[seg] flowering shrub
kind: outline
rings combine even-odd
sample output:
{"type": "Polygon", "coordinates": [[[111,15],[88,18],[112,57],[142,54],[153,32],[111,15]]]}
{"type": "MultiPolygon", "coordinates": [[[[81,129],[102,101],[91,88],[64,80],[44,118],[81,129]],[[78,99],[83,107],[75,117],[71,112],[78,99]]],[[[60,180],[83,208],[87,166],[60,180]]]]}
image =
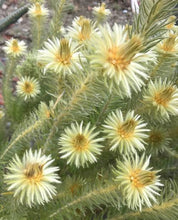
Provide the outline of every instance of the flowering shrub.
{"type": "Polygon", "coordinates": [[[178,218],[177,181],[176,169],[177,147],[176,141],[178,130],[176,122],[178,111],[177,68],[178,48],[178,29],[175,23],[176,18],[173,14],[177,1],[157,0],[140,1],[139,8],[136,1],[132,1],[132,6],[136,13],[132,25],[120,25],[116,23],[112,26],[106,21],[111,12],[104,3],[93,9],[93,20],[82,16],[74,18],[73,23],[68,27],[62,27],[62,17],[68,2],[64,0],[58,2],[51,0],[50,4],[54,11],[52,18],[49,9],[45,6],[45,2],[36,0],[29,7],[28,14],[32,24],[32,45],[28,45],[24,42],[13,38],[7,41],[3,49],[8,58],[5,73],[3,77],[3,94],[5,106],[0,111],[0,171],[1,175],[0,184],[0,219],[90,219],[123,219],[127,220],[152,219],[173,220],[178,218]],[[11,82],[14,75],[18,78],[13,92],[11,82]]]}

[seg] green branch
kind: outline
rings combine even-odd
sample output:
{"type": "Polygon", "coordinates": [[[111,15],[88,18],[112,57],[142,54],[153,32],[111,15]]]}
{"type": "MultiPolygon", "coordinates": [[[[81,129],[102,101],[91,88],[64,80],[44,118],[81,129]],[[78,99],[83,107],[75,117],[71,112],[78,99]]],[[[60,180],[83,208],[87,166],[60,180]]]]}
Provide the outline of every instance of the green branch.
{"type": "Polygon", "coordinates": [[[101,111],[96,122],[96,127],[98,125],[103,115],[107,109],[109,104],[111,100],[111,93],[108,97],[108,99],[105,103],[102,110],[101,111]]]}
{"type": "Polygon", "coordinates": [[[171,149],[165,148],[165,150],[169,155],[178,159],[178,154],[176,152],[169,150],[171,149]]]}
{"type": "Polygon", "coordinates": [[[12,86],[11,84],[13,72],[16,64],[16,59],[14,57],[10,57],[12,58],[8,58],[10,59],[9,64],[7,68],[6,74],[4,75],[3,82],[3,94],[5,106],[6,111],[8,114],[11,107],[12,97],[13,99],[12,94],[12,86]]]}
{"type": "Polygon", "coordinates": [[[158,60],[158,61],[156,65],[153,69],[150,75],[151,78],[155,77],[156,74],[160,68],[163,63],[164,63],[165,59],[167,59],[167,58],[166,54],[163,54],[158,60]]]}
{"type": "Polygon", "coordinates": [[[56,128],[62,119],[68,115],[69,115],[70,112],[75,104],[80,100],[79,97],[82,93],[86,91],[86,85],[91,79],[88,75],[84,81],[83,83],[82,81],[80,88],[75,91],[72,96],[71,99],[68,104],[58,116],[53,124],[53,125],[49,134],[46,140],[44,145],[43,150],[44,151],[46,150],[51,139],[55,133],[56,129],[56,128]]]}
{"type": "Polygon", "coordinates": [[[99,189],[95,189],[94,191],[87,193],[87,194],[80,197],[67,204],[59,209],[48,217],[52,218],[58,214],[62,211],[63,211],[69,208],[70,209],[71,207],[76,205],[77,204],[81,203],[81,204],[87,200],[94,198],[92,197],[100,196],[104,194],[110,193],[116,190],[119,187],[116,185],[110,185],[103,189],[104,188],[99,189]]]}
{"type": "Polygon", "coordinates": [[[128,220],[126,219],[133,217],[138,217],[136,216],[140,217],[142,214],[146,213],[151,214],[153,212],[160,212],[162,210],[168,209],[173,207],[177,202],[178,204],[178,198],[174,199],[173,199],[169,201],[163,203],[159,205],[155,205],[150,208],[146,208],[141,211],[143,212],[137,211],[139,212],[133,212],[127,213],[121,216],[119,213],[119,215],[108,219],[109,220],[128,220]]]}
{"type": "Polygon", "coordinates": [[[5,150],[0,157],[0,159],[1,161],[6,154],[14,145],[28,134],[36,129],[42,124],[43,120],[37,120],[34,124],[29,127],[24,131],[17,136],[5,150]]]}
{"type": "Polygon", "coordinates": [[[55,14],[51,22],[51,29],[53,30],[49,31],[54,35],[52,36],[58,36],[59,32],[60,33],[62,17],[66,2],[66,0],[61,0],[59,4],[58,3],[57,4],[55,0],[54,4],[55,2],[55,8],[54,6],[55,12],[55,14]]]}

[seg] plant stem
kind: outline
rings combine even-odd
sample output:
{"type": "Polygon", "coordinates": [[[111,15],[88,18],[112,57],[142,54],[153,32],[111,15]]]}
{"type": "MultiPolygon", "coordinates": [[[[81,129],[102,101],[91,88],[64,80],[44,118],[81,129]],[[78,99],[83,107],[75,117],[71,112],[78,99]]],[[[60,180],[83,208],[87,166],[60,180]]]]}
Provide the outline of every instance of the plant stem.
{"type": "Polygon", "coordinates": [[[5,75],[3,81],[3,94],[4,102],[7,114],[9,112],[11,100],[12,100],[12,87],[11,82],[14,69],[16,62],[16,60],[13,56],[12,58],[11,56],[9,65],[7,65],[8,67],[5,75]]]}
{"type": "Polygon", "coordinates": [[[58,36],[59,33],[61,28],[62,15],[62,11],[63,12],[66,1],[67,0],[61,0],[58,6],[58,3],[56,6],[56,1],[54,1],[55,7],[54,5],[55,14],[52,20],[52,28],[51,32],[53,33],[53,36],[58,36]]]}
{"type": "Polygon", "coordinates": [[[0,157],[0,160],[2,160],[2,159],[11,148],[20,140],[29,133],[37,128],[41,125],[43,121],[41,120],[37,120],[34,124],[29,127],[24,131],[17,136],[5,150],[0,157]]]}
{"type": "Polygon", "coordinates": [[[36,49],[39,49],[41,45],[41,19],[39,18],[37,18],[36,23],[37,36],[36,49]]]}
{"type": "Polygon", "coordinates": [[[127,213],[123,215],[119,214],[119,215],[112,218],[108,218],[108,220],[122,220],[131,219],[132,216],[135,219],[134,217],[138,217],[143,213],[150,213],[151,215],[151,212],[157,212],[163,209],[170,208],[174,206],[175,206],[176,203],[178,203],[178,198],[174,199],[173,199],[166,202],[164,202],[159,205],[154,205],[153,207],[149,208],[144,208],[141,213],[140,211],[138,212],[133,212],[127,213]]]}
{"type": "Polygon", "coordinates": [[[169,155],[178,159],[178,154],[176,152],[169,150],[171,149],[165,148],[166,151],[169,155]]]}
{"type": "Polygon", "coordinates": [[[157,64],[153,69],[150,75],[150,78],[153,78],[156,74],[162,64],[166,58],[166,56],[164,53],[160,58],[157,64]]]}
{"type": "Polygon", "coordinates": [[[55,133],[56,129],[56,128],[61,120],[62,119],[69,114],[70,110],[72,110],[73,106],[77,103],[79,99],[78,96],[86,90],[86,85],[90,79],[90,77],[87,77],[81,85],[80,88],[75,91],[72,96],[71,99],[68,104],[58,116],[54,122],[50,132],[46,140],[44,145],[43,150],[45,152],[48,146],[49,142],[55,133]]]}
{"type": "Polygon", "coordinates": [[[100,113],[96,122],[96,126],[97,126],[102,118],[102,117],[108,106],[110,102],[111,98],[111,92],[110,95],[109,95],[107,100],[103,107],[102,111],[100,113]]]}
{"type": "Polygon", "coordinates": [[[5,193],[0,193],[0,196],[9,195],[11,195],[15,192],[3,192],[5,193]]]}
{"type": "Polygon", "coordinates": [[[87,200],[88,199],[89,199],[98,195],[100,195],[108,193],[115,191],[118,187],[117,185],[112,185],[108,186],[106,188],[96,189],[95,190],[88,193],[76,199],[62,207],[48,217],[52,218],[62,211],[63,210],[67,209],[77,204],[78,203],[82,203],[82,202],[87,200]]]}

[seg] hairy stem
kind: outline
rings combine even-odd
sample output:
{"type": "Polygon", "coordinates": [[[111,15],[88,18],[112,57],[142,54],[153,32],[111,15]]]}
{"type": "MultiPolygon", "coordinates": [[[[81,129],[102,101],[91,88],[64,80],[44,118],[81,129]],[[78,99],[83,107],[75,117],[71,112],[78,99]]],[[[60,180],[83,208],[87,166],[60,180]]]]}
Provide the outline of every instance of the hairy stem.
{"type": "Polygon", "coordinates": [[[5,106],[7,113],[9,112],[10,108],[10,102],[11,104],[10,100],[12,100],[12,87],[11,82],[14,69],[16,63],[16,59],[13,57],[12,57],[9,64],[5,75],[3,79],[3,95],[5,106]]]}
{"type": "Polygon", "coordinates": [[[55,4],[54,8],[55,10],[55,14],[52,21],[52,28],[51,33],[53,33],[53,36],[58,36],[60,32],[62,20],[62,13],[63,15],[62,11],[63,12],[66,1],[67,0],[61,0],[58,6],[58,3],[56,6],[56,2],[55,0],[53,4],[55,4]]]}
{"type": "Polygon", "coordinates": [[[41,125],[43,121],[41,120],[37,120],[34,124],[29,127],[17,136],[5,150],[0,157],[0,160],[4,159],[3,158],[6,154],[17,142],[23,138],[28,134],[36,129],[41,125]]]}
{"type": "Polygon", "coordinates": [[[15,193],[13,192],[2,192],[4,193],[0,193],[0,196],[9,195],[11,195],[15,193]]]}
{"type": "Polygon", "coordinates": [[[102,111],[100,113],[96,122],[96,126],[97,126],[102,118],[103,115],[107,109],[109,104],[111,100],[111,92],[110,95],[109,94],[108,99],[104,105],[102,111]]]}
{"type": "Polygon", "coordinates": [[[37,39],[36,48],[39,49],[41,45],[41,19],[39,18],[38,17],[36,22],[37,30],[37,39]]]}
{"type": "Polygon", "coordinates": [[[118,187],[117,185],[110,185],[112,186],[108,186],[105,188],[97,189],[82,196],[76,199],[62,207],[48,217],[52,218],[62,211],[69,208],[70,210],[70,207],[74,206],[79,203],[83,203],[82,202],[92,198],[98,195],[100,195],[108,193],[115,191],[118,187]]]}
{"type": "Polygon", "coordinates": [[[164,53],[159,59],[159,60],[157,64],[153,69],[150,75],[150,78],[153,78],[156,74],[163,63],[166,58],[166,56],[164,53]]]}
{"type": "Polygon", "coordinates": [[[69,114],[73,107],[80,99],[79,100],[79,95],[86,91],[86,85],[90,79],[90,77],[87,77],[84,81],[83,83],[82,81],[80,88],[75,91],[72,96],[71,99],[68,104],[58,116],[54,122],[50,132],[45,142],[43,149],[43,151],[47,151],[46,150],[51,139],[55,133],[56,132],[56,128],[62,119],[69,114]]]}
{"type": "Polygon", "coordinates": [[[164,209],[167,209],[172,207],[175,206],[176,203],[178,203],[178,198],[174,199],[173,199],[166,202],[163,202],[163,203],[159,205],[155,205],[150,208],[145,208],[141,211],[143,212],[132,212],[125,214],[121,216],[121,214],[112,218],[108,219],[109,220],[125,220],[132,217],[138,217],[143,214],[141,213],[145,213],[145,212],[147,213],[156,212],[154,211],[158,212],[164,209]]]}
{"type": "Polygon", "coordinates": [[[166,152],[171,156],[173,157],[178,158],[178,154],[176,152],[169,150],[171,149],[165,148],[166,152]]]}

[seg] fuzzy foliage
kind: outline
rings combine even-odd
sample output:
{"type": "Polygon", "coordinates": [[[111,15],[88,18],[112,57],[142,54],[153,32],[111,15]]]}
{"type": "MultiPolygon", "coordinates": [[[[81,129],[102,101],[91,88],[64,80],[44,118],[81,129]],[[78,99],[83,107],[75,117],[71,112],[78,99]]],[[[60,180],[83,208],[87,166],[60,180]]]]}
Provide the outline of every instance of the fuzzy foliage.
{"type": "MultiPolygon", "coordinates": [[[[71,2],[63,0],[59,1],[49,0],[47,6],[53,13],[43,19],[35,15],[31,20],[32,42],[23,56],[11,56],[7,54],[8,60],[4,69],[3,82],[3,95],[5,103],[0,110],[0,219],[19,220],[47,220],[51,219],[108,220],[176,220],[178,216],[177,212],[178,204],[178,185],[177,168],[178,150],[177,139],[178,127],[177,123],[178,91],[177,86],[178,28],[175,24],[175,15],[177,0],[142,0],[139,9],[139,14],[135,14],[133,24],[121,26],[116,23],[112,28],[109,23],[104,23],[109,13],[106,5],[101,5],[94,10],[95,17],[98,9],[103,10],[104,18],[100,16],[94,21],[83,16],[77,17],[69,27],[63,28],[63,17],[75,9],[71,2]]],[[[13,16],[18,17],[27,10],[25,6],[13,16]]],[[[4,23],[0,22],[0,29],[11,22],[8,17],[4,23]]],[[[46,2],[35,0],[30,3],[41,4],[46,2]]],[[[15,44],[14,51],[18,49],[15,44]]],[[[37,14],[42,13],[37,10],[37,14]]]]}

